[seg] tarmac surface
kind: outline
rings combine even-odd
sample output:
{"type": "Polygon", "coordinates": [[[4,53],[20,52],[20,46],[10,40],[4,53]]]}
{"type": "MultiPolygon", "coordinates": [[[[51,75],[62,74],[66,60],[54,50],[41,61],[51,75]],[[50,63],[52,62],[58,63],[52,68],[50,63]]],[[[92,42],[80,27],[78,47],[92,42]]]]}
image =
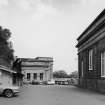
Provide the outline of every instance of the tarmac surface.
{"type": "Polygon", "coordinates": [[[16,96],[12,98],[7,98],[0,96],[0,105],[105,105],[105,95],[103,94],[98,93],[91,91],[83,89],[78,88],[73,86],[55,85],[27,85],[29,86],[24,86],[21,90],[21,91],[18,96],[16,96]]]}

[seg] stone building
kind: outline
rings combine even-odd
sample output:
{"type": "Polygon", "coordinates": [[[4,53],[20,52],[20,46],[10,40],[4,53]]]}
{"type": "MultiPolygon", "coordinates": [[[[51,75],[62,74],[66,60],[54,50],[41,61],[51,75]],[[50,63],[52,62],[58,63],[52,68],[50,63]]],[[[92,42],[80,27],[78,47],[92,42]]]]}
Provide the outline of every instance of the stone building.
{"type": "Polygon", "coordinates": [[[33,59],[35,58],[31,59],[33,58],[21,58],[22,65],[21,63],[22,74],[24,74],[23,82],[27,82],[30,83],[34,80],[35,81],[41,82],[45,82],[50,81],[53,77],[52,78],[53,74],[53,58],[47,57],[36,57],[38,58],[33,59]]]}
{"type": "Polygon", "coordinates": [[[93,89],[98,90],[102,92],[105,92],[105,8],[99,15],[89,26],[78,38],[78,43],[76,47],[78,48],[78,64],[79,80],[79,86],[85,88],[93,89]]]}
{"type": "Polygon", "coordinates": [[[16,72],[7,67],[0,65],[0,85],[9,86],[14,85],[13,82],[13,74],[16,74],[16,72]]]}

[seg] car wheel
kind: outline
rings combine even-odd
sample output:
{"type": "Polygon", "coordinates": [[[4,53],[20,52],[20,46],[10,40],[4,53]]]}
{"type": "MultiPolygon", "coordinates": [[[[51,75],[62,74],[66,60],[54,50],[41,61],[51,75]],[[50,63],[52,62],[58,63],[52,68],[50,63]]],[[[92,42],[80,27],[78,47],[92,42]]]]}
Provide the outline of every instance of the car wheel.
{"type": "Polygon", "coordinates": [[[4,92],[5,97],[8,97],[9,98],[13,96],[13,91],[9,89],[6,89],[4,92]]]}

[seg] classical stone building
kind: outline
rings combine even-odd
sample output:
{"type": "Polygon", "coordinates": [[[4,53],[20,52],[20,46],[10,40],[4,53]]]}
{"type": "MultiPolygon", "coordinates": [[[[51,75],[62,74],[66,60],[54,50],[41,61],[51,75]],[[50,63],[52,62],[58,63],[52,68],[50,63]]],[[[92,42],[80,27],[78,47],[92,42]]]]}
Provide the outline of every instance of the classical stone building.
{"type": "Polygon", "coordinates": [[[76,47],[78,48],[78,63],[79,79],[79,86],[83,87],[84,88],[88,88],[95,89],[100,91],[105,92],[105,10],[103,10],[99,15],[89,26],[78,38],[78,43],[76,47]]]}
{"type": "Polygon", "coordinates": [[[21,58],[21,63],[22,61],[21,68],[22,66],[21,70],[22,68],[22,74],[24,74],[23,82],[24,81],[25,82],[29,82],[29,83],[33,81],[33,80],[36,81],[42,82],[46,82],[51,80],[53,75],[52,72],[53,74],[53,58],[47,57],[38,57],[34,59],[30,58],[21,58]]]}

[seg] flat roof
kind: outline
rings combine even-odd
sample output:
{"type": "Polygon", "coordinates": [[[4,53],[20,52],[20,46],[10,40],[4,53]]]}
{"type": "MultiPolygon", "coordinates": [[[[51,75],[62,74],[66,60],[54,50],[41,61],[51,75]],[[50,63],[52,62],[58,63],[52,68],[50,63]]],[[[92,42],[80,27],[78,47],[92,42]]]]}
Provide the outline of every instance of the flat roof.
{"type": "Polygon", "coordinates": [[[53,62],[53,58],[51,57],[38,57],[34,58],[19,58],[24,62],[53,62]]]}

